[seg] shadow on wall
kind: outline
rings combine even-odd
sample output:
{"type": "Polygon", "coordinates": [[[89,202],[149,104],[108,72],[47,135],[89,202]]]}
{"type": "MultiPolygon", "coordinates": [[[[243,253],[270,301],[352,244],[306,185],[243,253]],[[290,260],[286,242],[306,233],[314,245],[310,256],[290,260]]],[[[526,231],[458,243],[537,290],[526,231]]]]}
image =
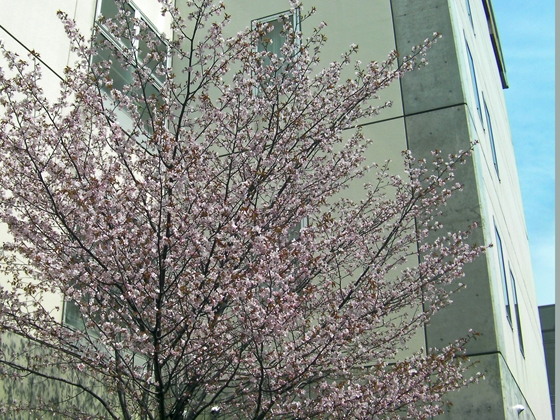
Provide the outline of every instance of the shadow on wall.
{"type": "MultiPolygon", "coordinates": [[[[80,417],[81,412],[100,413],[104,410],[93,397],[68,385],[35,375],[27,374],[2,367],[0,382],[0,416],[4,419],[14,420],[61,419],[61,413],[74,413],[76,418],[80,417]],[[8,411],[3,411],[4,407],[8,411]]],[[[41,352],[42,356],[48,351],[52,351],[9,333],[5,333],[1,335],[0,354],[19,355],[19,362],[25,362],[27,366],[38,366],[39,360],[33,356],[41,352]]],[[[96,385],[86,378],[79,378],[73,373],[67,370],[58,357],[42,359],[59,361],[50,365],[40,367],[40,371],[46,376],[52,376],[61,377],[85,385],[96,385]]],[[[101,385],[97,384],[100,393],[103,392],[101,385]]]]}
{"type": "Polygon", "coordinates": [[[539,306],[539,313],[545,357],[551,405],[553,420],[555,417],[555,306],[553,303],[552,305],[539,306]]]}

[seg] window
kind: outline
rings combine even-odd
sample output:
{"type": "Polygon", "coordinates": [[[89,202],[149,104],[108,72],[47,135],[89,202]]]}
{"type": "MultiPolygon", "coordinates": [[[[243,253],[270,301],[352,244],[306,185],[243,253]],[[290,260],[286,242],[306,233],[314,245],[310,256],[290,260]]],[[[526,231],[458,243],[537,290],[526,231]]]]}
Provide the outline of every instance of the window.
{"type": "MultiPolygon", "coordinates": [[[[68,327],[75,330],[81,331],[90,336],[99,336],[99,331],[95,328],[87,328],[84,316],[77,302],[73,300],[66,300],[65,298],[63,305],[63,324],[68,327]]],[[[100,319],[99,315],[90,313],[86,314],[96,323],[99,323],[100,319]]],[[[83,303],[86,303],[89,298],[88,296],[83,296],[83,303]]]]}
{"type": "Polygon", "coordinates": [[[521,353],[524,355],[524,349],[521,323],[519,311],[519,305],[517,293],[516,288],[516,283],[513,274],[510,268],[510,274],[512,289],[512,294],[514,306],[514,310],[516,319],[517,331],[518,339],[521,353]]]}
{"type": "Polygon", "coordinates": [[[153,132],[153,127],[148,123],[151,119],[149,98],[157,100],[165,79],[164,69],[168,66],[167,44],[159,35],[147,18],[131,3],[125,3],[121,6],[113,0],[102,0],[98,5],[97,15],[102,17],[99,21],[97,38],[98,54],[92,59],[93,63],[105,63],[108,68],[105,79],[101,84],[100,88],[109,95],[112,89],[127,93],[136,99],[137,109],[144,124],[144,128],[149,132],[153,132]],[[124,28],[116,30],[109,19],[124,18],[127,24],[124,28]],[[143,90],[133,90],[135,76],[140,79],[143,90]],[[116,59],[116,56],[122,56],[124,60],[116,59]]]}
{"type": "Polygon", "coordinates": [[[507,319],[512,327],[511,310],[509,300],[509,294],[506,275],[505,264],[503,252],[502,242],[499,234],[497,228],[495,228],[496,241],[496,245],[498,256],[498,262],[500,266],[500,276],[501,274],[503,292],[505,303],[506,315],[507,319]]]}
{"type": "MultiPolygon", "coordinates": [[[[150,71],[151,83],[156,87],[160,89],[165,79],[164,75],[157,71],[158,67],[166,65],[167,45],[157,33],[153,26],[143,14],[129,3],[125,3],[120,15],[126,18],[128,24],[126,29],[117,35],[111,31],[106,19],[115,19],[119,14],[119,7],[114,0],[101,0],[97,14],[104,17],[99,26],[99,40],[111,42],[115,50],[125,54],[130,60],[130,65],[128,69],[124,69],[113,61],[111,73],[114,77],[113,82],[113,87],[120,90],[132,81],[132,74],[136,66],[150,71]],[[149,49],[147,41],[152,45],[149,49]],[[155,50],[148,56],[152,49],[155,50]]],[[[97,61],[109,59],[112,52],[108,49],[100,49],[97,61]]]]}
{"type": "Polygon", "coordinates": [[[297,240],[300,238],[302,229],[308,227],[308,217],[306,216],[299,222],[290,228],[288,232],[288,242],[290,242],[293,240],[297,240]]]}
{"type": "Polygon", "coordinates": [[[65,300],[63,308],[63,324],[70,326],[79,330],[85,330],[85,325],[78,306],[75,301],[71,300],[65,300]]]}
{"type": "Polygon", "coordinates": [[[466,7],[468,16],[472,27],[474,32],[474,26],[472,14],[471,9],[470,0],[466,0],[466,7]]]}
{"type": "MultiPolygon", "coordinates": [[[[300,19],[299,8],[293,13],[288,11],[279,13],[263,18],[252,21],[252,25],[253,29],[258,29],[265,24],[269,25],[267,33],[260,37],[257,47],[257,51],[261,52],[266,51],[271,53],[271,55],[275,55],[279,58],[283,58],[282,47],[285,44],[288,34],[285,27],[286,23],[291,27],[291,31],[295,32],[299,32],[300,28],[300,19]]],[[[272,58],[268,57],[266,60],[265,65],[270,64],[272,58]]]]}
{"type": "Polygon", "coordinates": [[[468,43],[466,43],[467,54],[468,58],[469,65],[475,100],[475,102],[480,119],[482,122],[482,113],[480,99],[477,82],[475,69],[474,62],[468,43]]]}
{"type": "Polygon", "coordinates": [[[487,106],[485,100],[484,103],[485,113],[486,119],[490,144],[493,162],[499,180],[499,171],[497,157],[495,144],[492,126],[490,114],[487,106]]]}

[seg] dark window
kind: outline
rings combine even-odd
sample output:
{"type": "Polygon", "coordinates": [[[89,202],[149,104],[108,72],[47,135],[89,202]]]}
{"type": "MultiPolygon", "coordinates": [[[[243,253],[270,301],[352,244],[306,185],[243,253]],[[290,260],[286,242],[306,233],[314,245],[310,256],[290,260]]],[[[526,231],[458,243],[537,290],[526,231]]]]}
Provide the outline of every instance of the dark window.
{"type": "Polygon", "coordinates": [[[158,34],[146,17],[133,4],[125,3],[122,7],[121,14],[119,15],[120,6],[116,4],[114,0],[101,0],[97,14],[104,17],[99,20],[97,39],[98,55],[92,58],[93,63],[101,63],[108,70],[99,87],[110,96],[112,88],[126,93],[134,97],[141,120],[137,122],[147,133],[153,133],[152,117],[154,108],[160,104],[160,91],[165,81],[164,69],[168,67],[167,44],[158,34]],[[117,35],[111,31],[106,19],[122,18],[129,24],[117,35]],[[143,90],[132,90],[131,86],[134,82],[135,75],[140,78],[143,90]],[[124,60],[117,59],[115,55],[122,55],[124,60]]]}
{"type": "Polygon", "coordinates": [[[85,325],[79,308],[75,301],[71,300],[64,301],[63,322],[64,324],[70,326],[79,330],[85,330],[85,325]]]}
{"type": "Polygon", "coordinates": [[[297,240],[300,238],[302,229],[308,227],[308,219],[309,218],[305,217],[295,225],[290,228],[288,232],[288,242],[290,242],[293,240],[297,240]]]}
{"type": "Polygon", "coordinates": [[[475,69],[474,62],[468,43],[466,43],[466,46],[468,59],[472,82],[476,107],[477,107],[477,111],[482,122],[482,113],[480,99],[477,82],[475,69]]]}
{"type": "MultiPolygon", "coordinates": [[[[283,55],[281,49],[285,43],[290,31],[297,32],[300,30],[300,19],[299,10],[296,9],[295,13],[289,12],[283,12],[253,21],[251,26],[255,29],[260,29],[265,23],[267,26],[267,32],[260,37],[257,47],[257,51],[261,52],[266,51],[282,59],[283,55]]],[[[270,58],[267,58],[265,64],[270,64],[270,58]]]]}
{"type": "Polygon", "coordinates": [[[474,32],[474,26],[472,14],[471,9],[470,0],[466,0],[466,3],[467,13],[474,32]]]}
{"type": "Polygon", "coordinates": [[[519,309],[519,303],[516,288],[516,283],[513,274],[510,269],[510,274],[512,289],[512,294],[514,306],[514,309],[516,320],[518,339],[521,353],[524,355],[524,349],[521,323],[519,309]]]}
{"type": "Polygon", "coordinates": [[[88,333],[87,335],[95,337],[99,335],[99,331],[95,328],[87,328],[86,325],[85,318],[89,317],[95,324],[99,324],[100,319],[99,315],[89,312],[87,315],[81,314],[85,304],[86,311],[88,307],[87,303],[90,297],[86,296],[83,296],[82,309],[80,307],[76,301],[72,300],[65,300],[63,308],[63,324],[73,329],[88,333]]]}
{"type": "Polygon", "coordinates": [[[493,132],[491,119],[489,111],[485,101],[484,103],[485,113],[487,125],[489,139],[490,143],[493,162],[499,180],[499,171],[496,150],[494,136],[493,132]]]}
{"type": "MultiPolygon", "coordinates": [[[[159,89],[165,80],[165,76],[157,68],[167,66],[167,45],[140,11],[129,4],[125,4],[123,9],[124,15],[129,23],[127,29],[117,35],[111,32],[104,19],[100,21],[98,38],[99,52],[93,61],[112,60],[112,65],[110,73],[113,88],[120,90],[132,82],[132,74],[135,68],[142,68],[149,71],[152,84],[159,89]],[[112,55],[113,51],[121,52],[127,56],[129,62],[125,69],[112,55]],[[106,44],[108,40],[112,44],[112,48],[103,48],[102,44],[106,44]],[[148,47],[146,40],[154,44],[153,49],[148,47]]],[[[98,13],[105,18],[115,19],[118,15],[118,7],[113,0],[102,0],[98,13]]]]}
{"type": "Polygon", "coordinates": [[[500,236],[496,227],[495,231],[496,239],[496,247],[498,255],[498,261],[500,268],[500,276],[501,274],[503,292],[505,303],[506,315],[507,319],[512,327],[511,310],[509,299],[509,294],[506,275],[505,266],[502,243],[500,236]]]}

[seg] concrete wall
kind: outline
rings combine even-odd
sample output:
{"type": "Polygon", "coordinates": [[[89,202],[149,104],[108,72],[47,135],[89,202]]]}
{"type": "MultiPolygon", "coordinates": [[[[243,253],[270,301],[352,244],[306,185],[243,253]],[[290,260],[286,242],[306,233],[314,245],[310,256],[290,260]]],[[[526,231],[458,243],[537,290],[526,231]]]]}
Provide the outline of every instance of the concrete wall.
{"type": "MultiPolygon", "coordinates": [[[[449,418],[520,418],[510,408],[519,403],[526,405],[525,418],[549,419],[550,415],[543,403],[546,387],[542,385],[544,358],[537,339],[540,329],[537,316],[530,258],[514,157],[496,54],[490,40],[488,18],[482,2],[471,1],[471,13],[469,17],[466,1],[430,0],[354,1],[330,0],[317,4],[318,13],[302,25],[303,34],[324,19],[328,24],[324,31],[329,40],[322,54],[324,64],[336,59],[353,42],[360,46],[358,58],[365,62],[372,59],[381,60],[395,47],[402,55],[436,31],[444,36],[428,54],[429,67],[406,75],[400,83],[383,92],[382,100],[393,100],[394,106],[374,119],[364,122],[365,134],[374,138],[374,145],[367,158],[379,161],[392,155],[397,161],[400,149],[411,148],[416,156],[426,155],[436,147],[449,153],[467,149],[475,141],[480,142],[469,163],[457,169],[457,177],[466,187],[450,204],[443,223],[449,229],[464,229],[474,221],[480,226],[471,239],[478,244],[495,243],[495,225],[502,236],[513,325],[506,320],[504,295],[496,247],[467,268],[467,289],[454,296],[454,303],[435,317],[426,331],[426,346],[441,346],[466,334],[470,327],[483,335],[469,344],[468,352],[488,378],[483,383],[463,391],[453,398],[456,408],[448,414],[449,418]],[[513,309],[510,269],[516,280],[525,356],[521,353],[517,333],[517,321],[513,309]],[[477,108],[466,51],[467,42],[472,53],[477,79],[481,113],[477,108]],[[488,109],[492,124],[499,175],[495,170],[484,103],[488,109]]],[[[228,13],[232,14],[231,32],[250,26],[252,20],[287,10],[289,5],[270,0],[233,0],[226,4],[228,13]]]]}
{"type": "Polygon", "coordinates": [[[0,29],[0,36],[3,40],[6,47],[24,57],[28,54],[24,47],[39,53],[41,60],[53,70],[44,68],[44,85],[46,96],[56,96],[59,89],[59,78],[55,75],[62,75],[64,68],[73,61],[70,51],[70,44],[63,27],[56,14],[58,10],[63,11],[76,20],[79,28],[89,37],[95,10],[95,1],[89,0],[61,0],[57,1],[21,0],[19,1],[4,1],[0,6],[0,23],[5,30],[0,29]]]}
{"type": "MultiPolygon", "coordinates": [[[[448,151],[467,148],[472,141],[478,141],[471,164],[457,171],[458,178],[465,186],[465,191],[450,204],[451,212],[442,222],[448,229],[463,229],[466,223],[477,221],[481,227],[474,238],[477,243],[496,243],[495,225],[502,238],[512,318],[511,326],[506,317],[505,303],[497,251],[494,247],[467,269],[467,289],[454,297],[454,304],[437,314],[427,329],[427,341],[435,345],[449,341],[463,334],[465,328],[470,327],[482,334],[481,338],[468,346],[468,353],[483,366],[488,366],[488,359],[495,360],[487,374],[488,381],[495,381],[494,375],[499,375],[502,389],[472,391],[474,396],[468,398],[471,412],[477,412],[480,418],[498,419],[496,412],[484,411],[488,401],[502,393],[504,418],[551,418],[542,397],[546,392],[546,385],[543,381],[543,356],[538,339],[539,328],[529,251],[518,181],[506,110],[495,52],[490,41],[487,16],[481,2],[471,1],[472,23],[467,11],[466,1],[431,0],[420,3],[406,0],[392,0],[397,46],[401,50],[415,42],[414,37],[432,31],[443,33],[443,39],[429,54],[430,66],[425,70],[408,75],[401,81],[409,146],[415,154],[423,155],[435,147],[448,151]],[[516,280],[519,305],[519,320],[523,334],[524,356],[519,343],[510,271],[516,280]],[[482,117],[478,112],[466,49],[467,42],[473,57],[482,117]],[[489,134],[489,122],[484,110],[486,102],[492,125],[499,175],[494,166],[489,134]],[[522,417],[512,412],[511,407],[520,403],[528,407],[522,417]]],[[[448,418],[461,418],[461,404],[456,404],[448,418]]]]}
{"type": "Polygon", "coordinates": [[[555,344],[555,305],[548,305],[539,307],[539,313],[542,330],[542,337],[545,354],[547,372],[553,418],[555,414],[555,344]]]}

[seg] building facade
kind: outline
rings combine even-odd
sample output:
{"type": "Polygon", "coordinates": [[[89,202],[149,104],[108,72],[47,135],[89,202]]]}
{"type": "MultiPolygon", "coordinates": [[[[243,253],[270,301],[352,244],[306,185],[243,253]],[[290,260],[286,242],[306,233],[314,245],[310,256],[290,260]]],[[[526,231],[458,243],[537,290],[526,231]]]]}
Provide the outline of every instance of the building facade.
{"type": "MultiPolygon", "coordinates": [[[[402,55],[437,31],[444,36],[428,53],[429,67],[405,75],[400,82],[383,91],[381,99],[393,101],[393,106],[361,125],[364,135],[375,140],[367,158],[378,163],[388,158],[398,162],[401,150],[410,149],[417,157],[428,156],[434,148],[450,153],[468,149],[476,141],[472,162],[457,169],[457,178],[465,187],[449,206],[442,222],[447,229],[460,230],[475,222],[480,227],[474,234],[476,243],[494,244],[485,254],[467,268],[466,289],[453,296],[453,304],[438,313],[413,345],[423,348],[441,347],[465,335],[471,329],[482,335],[468,345],[468,354],[477,364],[473,369],[483,372],[486,379],[451,396],[453,404],[442,418],[455,419],[551,419],[547,398],[546,375],[529,249],[514,154],[503,91],[508,86],[505,63],[502,55],[496,21],[490,0],[428,0],[420,2],[407,0],[378,1],[358,0],[351,2],[329,0],[317,4],[317,13],[300,25],[303,35],[322,21],[327,23],[324,33],[329,39],[321,57],[324,64],[336,59],[353,43],[360,45],[357,59],[382,61],[390,50],[397,49],[402,55]]],[[[273,21],[284,9],[275,1],[232,0],[225,6],[232,16],[231,31],[238,31],[256,21],[273,21]]],[[[359,198],[359,188],[349,195],[359,198]]]]}
{"type": "Polygon", "coordinates": [[[552,415],[555,419],[555,318],[555,306],[553,303],[552,305],[539,306],[539,314],[542,332],[542,339],[544,348],[550,396],[550,401],[552,409],[552,415]]]}
{"type": "MultiPolygon", "coordinates": [[[[481,334],[479,338],[469,343],[467,354],[476,364],[473,370],[483,372],[486,379],[450,396],[453,404],[442,418],[453,419],[528,419],[547,420],[551,418],[541,333],[521,198],[503,91],[507,86],[506,70],[490,0],[352,0],[326,0],[317,3],[318,12],[301,25],[303,34],[324,20],[328,25],[324,30],[329,40],[322,56],[323,64],[335,60],[354,42],[360,46],[357,58],[365,62],[373,59],[382,61],[390,50],[395,49],[404,54],[436,31],[444,36],[428,54],[429,66],[409,74],[383,92],[382,100],[393,100],[393,106],[362,125],[364,135],[375,140],[367,155],[370,161],[399,160],[401,151],[409,148],[415,156],[426,156],[436,148],[448,154],[468,149],[477,141],[471,162],[458,168],[457,179],[466,186],[450,203],[442,223],[448,230],[462,230],[474,223],[479,224],[473,239],[480,244],[494,244],[484,255],[467,267],[466,289],[453,296],[454,303],[437,314],[411,345],[416,348],[442,347],[473,330],[481,334]]],[[[56,16],[56,9],[64,10],[74,17],[83,33],[88,33],[102,6],[102,0],[60,0],[55,6],[39,0],[21,0],[17,2],[6,2],[0,6],[0,35],[8,48],[25,55],[26,49],[40,52],[42,60],[49,70],[45,72],[46,88],[57,94],[60,76],[73,59],[66,36],[56,16]]],[[[290,6],[274,0],[231,0],[225,5],[232,19],[229,29],[234,33],[255,21],[269,19],[287,10],[290,6]]],[[[148,21],[154,31],[165,32],[169,24],[161,15],[157,0],[135,0],[132,4],[135,11],[148,21]]],[[[61,298],[52,296],[53,306],[59,304],[61,298]]],[[[360,197],[358,190],[349,192],[360,197]]]]}

